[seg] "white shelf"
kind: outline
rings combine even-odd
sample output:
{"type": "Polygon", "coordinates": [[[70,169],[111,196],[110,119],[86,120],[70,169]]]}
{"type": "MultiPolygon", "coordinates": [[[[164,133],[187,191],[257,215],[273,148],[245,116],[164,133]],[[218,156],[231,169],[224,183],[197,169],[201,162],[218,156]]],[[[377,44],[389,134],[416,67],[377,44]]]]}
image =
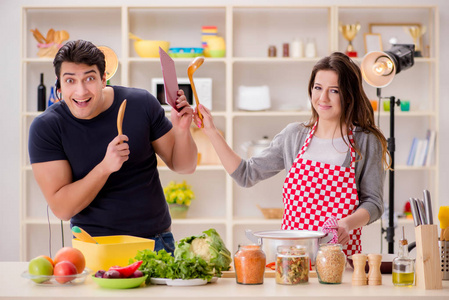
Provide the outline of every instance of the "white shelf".
{"type": "MultiPolygon", "coordinates": [[[[162,77],[159,58],[139,58],[128,35],[129,31],[143,38],[171,40],[173,47],[196,44],[201,45],[201,26],[210,24],[218,26],[218,34],[225,38],[227,50],[224,58],[207,58],[197,76],[213,78],[213,116],[218,129],[223,131],[228,143],[239,155],[245,156],[240,146],[245,142],[258,139],[266,135],[271,138],[291,122],[304,121],[310,117],[307,88],[311,69],[320,58],[334,51],[344,51],[347,44],[338,29],[339,22],[349,24],[360,21],[363,27],[353,42],[361,57],[353,59],[360,65],[364,54],[363,33],[368,32],[368,23],[391,23],[390,19],[405,19],[425,25],[429,31],[423,36],[424,45],[429,45],[430,57],[415,58],[415,67],[398,75],[390,86],[382,90],[382,94],[411,100],[411,111],[403,112],[398,108],[394,111],[398,122],[396,126],[396,184],[395,195],[398,211],[409,196],[419,197],[424,186],[430,190],[435,208],[438,202],[439,166],[438,136],[435,157],[435,165],[428,167],[405,166],[405,161],[413,136],[424,137],[426,129],[431,128],[439,132],[439,17],[438,6],[371,6],[247,5],[227,5],[213,6],[152,4],[139,6],[98,6],[92,7],[70,6],[55,7],[47,6],[24,6],[22,10],[21,113],[21,260],[30,260],[43,246],[39,241],[46,240],[45,230],[40,230],[48,221],[42,217],[46,204],[32,173],[27,151],[28,128],[34,118],[42,113],[36,111],[36,89],[40,72],[44,72],[47,89],[54,84],[53,58],[36,58],[37,48],[29,28],[67,30],[73,39],[83,38],[100,45],[107,45],[116,51],[119,61],[119,69],[110,84],[144,88],[151,91],[150,82],[153,77],[162,77]],[[269,85],[273,110],[261,111],[238,111],[237,106],[238,89],[240,85],[254,86],[269,85]],[[317,58],[282,58],[282,44],[291,41],[296,37],[301,39],[316,38],[317,58]],[[268,45],[276,45],[278,57],[267,57],[268,45]],[[303,110],[283,111],[277,109],[299,105],[303,110]]],[[[199,165],[195,174],[185,176],[174,173],[166,167],[158,167],[162,181],[185,179],[196,186],[198,197],[188,219],[173,219],[174,235],[180,239],[186,234],[198,234],[197,230],[215,227],[223,236],[228,247],[234,253],[244,228],[280,228],[281,219],[264,219],[256,204],[268,207],[281,207],[282,196],[270,191],[261,183],[250,189],[239,189],[221,165],[199,165]]],[[[388,112],[380,111],[381,130],[388,136],[388,112]]],[[[174,58],[177,68],[186,68],[193,58],[174,58]]],[[[377,99],[374,87],[366,87],[369,99],[377,99]]],[[[280,175],[267,183],[272,188],[284,175],[280,175]]],[[[388,177],[385,182],[384,201],[388,202],[388,177]]],[[[412,221],[399,219],[399,225],[413,226],[412,221]]],[[[53,217],[50,224],[56,225],[60,222],[53,217]]]]}

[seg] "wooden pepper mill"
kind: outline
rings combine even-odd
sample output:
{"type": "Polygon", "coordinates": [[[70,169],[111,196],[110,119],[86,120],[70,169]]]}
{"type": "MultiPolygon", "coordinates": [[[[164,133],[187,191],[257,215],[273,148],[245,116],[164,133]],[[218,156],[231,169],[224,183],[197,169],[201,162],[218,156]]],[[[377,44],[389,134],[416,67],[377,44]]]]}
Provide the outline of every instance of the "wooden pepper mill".
{"type": "Polygon", "coordinates": [[[382,283],[382,279],[380,269],[380,267],[382,259],[382,255],[380,254],[369,254],[368,257],[369,270],[368,277],[368,285],[381,285],[382,283]]]}
{"type": "Polygon", "coordinates": [[[352,285],[359,286],[363,285],[367,285],[367,277],[365,272],[365,268],[367,259],[367,256],[364,254],[355,254],[351,256],[353,257],[352,258],[354,269],[354,271],[352,277],[352,285]]]}

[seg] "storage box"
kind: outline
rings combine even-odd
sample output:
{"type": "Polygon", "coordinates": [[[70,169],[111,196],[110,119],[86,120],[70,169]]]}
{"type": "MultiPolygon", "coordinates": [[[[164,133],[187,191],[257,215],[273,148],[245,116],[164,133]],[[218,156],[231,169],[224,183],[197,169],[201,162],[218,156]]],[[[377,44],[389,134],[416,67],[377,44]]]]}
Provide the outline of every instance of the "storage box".
{"type": "Polygon", "coordinates": [[[151,239],[147,239],[138,237],[123,235],[116,236],[111,236],[93,237],[99,244],[90,243],[82,241],[76,238],[72,239],[72,247],[80,250],[84,254],[86,261],[86,267],[95,272],[99,270],[108,270],[112,265],[125,266],[129,265],[129,259],[134,258],[137,254],[139,250],[149,249],[154,250],[155,241],[151,239]]]}

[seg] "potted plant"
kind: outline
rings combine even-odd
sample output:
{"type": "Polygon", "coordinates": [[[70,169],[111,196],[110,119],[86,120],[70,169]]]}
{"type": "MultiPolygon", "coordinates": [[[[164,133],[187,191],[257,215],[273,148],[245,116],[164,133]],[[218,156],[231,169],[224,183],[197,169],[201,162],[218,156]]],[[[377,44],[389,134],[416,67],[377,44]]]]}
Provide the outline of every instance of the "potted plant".
{"type": "Polygon", "coordinates": [[[169,206],[171,216],[174,218],[186,218],[187,212],[192,200],[195,198],[194,192],[192,191],[191,186],[184,181],[181,183],[176,183],[175,181],[171,181],[165,188],[164,186],[164,192],[166,200],[169,206]]]}

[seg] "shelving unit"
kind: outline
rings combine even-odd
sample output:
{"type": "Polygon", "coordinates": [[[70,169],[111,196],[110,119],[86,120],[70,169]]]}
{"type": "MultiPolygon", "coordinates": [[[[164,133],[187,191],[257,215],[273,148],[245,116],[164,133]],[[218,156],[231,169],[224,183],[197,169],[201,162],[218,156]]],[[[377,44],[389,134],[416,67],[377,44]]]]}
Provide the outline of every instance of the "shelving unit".
{"type": "MultiPolygon", "coordinates": [[[[416,58],[414,67],[398,75],[390,86],[382,90],[382,94],[411,100],[411,112],[397,112],[396,139],[396,211],[400,211],[409,197],[422,197],[422,188],[430,189],[436,208],[438,201],[438,173],[439,169],[438,132],[439,79],[438,70],[439,29],[438,8],[433,6],[406,7],[394,6],[238,6],[231,5],[205,6],[124,6],[66,7],[27,6],[22,8],[21,109],[21,260],[28,260],[37,255],[48,252],[48,229],[45,200],[33,176],[27,153],[28,129],[33,119],[40,113],[36,111],[36,89],[40,73],[44,72],[47,91],[55,79],[51,58],[38,58],[36,44],[29,29],[36,28],[46,33],[49,28],[68,31],[73,39],[87,39],[98,45],[106,45],[114,49],[119,58],[119,69],[110,84],[136,87],[151,90],[151,78],[162,76],[158,58],[139,58],[128,35],[129,31],[144,39],[159,39],[171,41],[171,47],[199,47],[201,43],[201,26],[214,25],[226,42],[227,52],[225,58],[208,58],[196,75],[213,78],[213,114],[218,128],[224,132],[227,142],[240,156],[246,156],[241,144],[267,136],[271,139],[289,123],[308,120],[310,113],[308,104],[307,87],[311,69],[318,59],[335,51],[344,51],[347,44],[338,31],[339,22],[346,24],[360,22],[363,27],[353,42],[360,57],[353,59],[359,64],[364,53],[363,34],[368,32],[368,23],[408,23],[412,20],[428,27],[423,40],[429,51],[426,57],[416,58]],[[437,131],[435,162],[431,167],[410,167],[405,164],[412,139],[416,136],[424,137],[428,127],[437,131]],[[252,86],[269,85],[272,108],[266,111],[248,112],[237,109],[238,89],[240,85],[252,86]],[[314,39],[317,51],[317,58],[282,58],[282,44],[292,42],[294,38],[314,39]],[[268,45],[277,46],[278,57],[267,58],[268,45]],[[298,112],[281,110],[288,105],[300,105],[298,112]]],[[[197,197],[190,208],[187,219],[174,219],[172,228],[176,239],[195,234],[211,227],[215,227],[233,253],[239,243],[246,243],[245,229],[260,230],[280,228],[281,220],[265,220],[255,204],[267,207],[282,207],[282,185],[285,174],[282,172],[274,177],[249,189],[239,188],[220,165],[200,165],[192,176],[175,174],[165,167],[159,167],[162,184],[166,185],[171,180],[185,180],[193,187],[197,197]]],[[[52,253],[60,247],[60,223],[50,211],[52,253]]],[[[186,77],[190,59],[175,59],[177,77],[186,77]]],[[[388,112],[380,112],[380,127],[388,135],[388,112]]],[[[380,222],[364,229],[380,235],[380,222]]],[[[375,89],[365,85],[369,98],[376,99],[375,89]]],[[[70,244],[69,223],[65,222],[65,242],[70,244]]],[[[368,245],[378,252],[377,241],[368,245]]],[[[388,196],[386,183],[385,192],[385,203],[388,196]]],[[[410,221],[400,221],[410,227],[410,221]]]]}

